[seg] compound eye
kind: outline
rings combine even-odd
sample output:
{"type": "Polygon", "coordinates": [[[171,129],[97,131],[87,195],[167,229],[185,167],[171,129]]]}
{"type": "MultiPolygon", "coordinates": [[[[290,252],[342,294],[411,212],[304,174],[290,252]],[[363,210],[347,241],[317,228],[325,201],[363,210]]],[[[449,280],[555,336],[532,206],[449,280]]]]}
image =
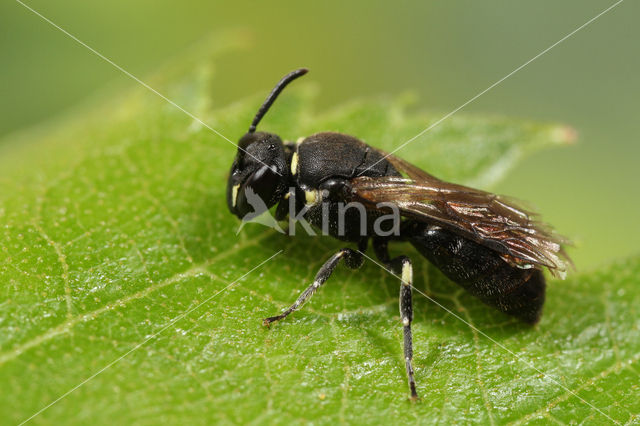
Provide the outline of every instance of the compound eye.
{"type": "Polygon", "coordinates": [[[258,216],[275,203],[275,195],[279,182],[279,177],[273,169],[267,166],[264,166],[251,175],[247,180],[236,192],[237,196],[236,202],[232,209],[235,214],[242,218],[247,214],[252,213],[258,216]]]}
{"type": "Polygon", "coordinates": [[[274,168],[264,165],[248,179],[245,185],[247,187],[251,187],[256,194],[263,200],[265,204],[270,204],[270,202],[273,197],[278,185],[280,176],[275,172],[274,168]]]}

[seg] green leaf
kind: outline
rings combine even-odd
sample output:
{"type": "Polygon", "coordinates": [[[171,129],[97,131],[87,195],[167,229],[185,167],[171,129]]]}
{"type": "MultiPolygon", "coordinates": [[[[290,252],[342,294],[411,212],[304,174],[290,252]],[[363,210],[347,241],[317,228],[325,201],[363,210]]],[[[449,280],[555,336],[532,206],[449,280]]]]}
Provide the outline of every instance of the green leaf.
{"type": "MultiPolygon", "coordinates": [[[[415,367],[421,401],[409,403],[402,356],[402,333],[397,310],[398,281],[370,261],[357,273],[340,268],[305,308],[268,330],[261,326],[261,318],[278,313],[295,299],[324,261],[342,245],[330,238],[287,237],[252,223],[236,236],[239,223],[226,209],[224,190],[235,147],[154,94],[134,86],[132,92],[96,106],[83,106],[63,120],[14,136],[0,144],[0,381],[0,418],[7,423],[20,422],[39,412],[32,422],[76,424],[151,423],[363,423],[505,422],[548,421],[599,423],[609,420],[632,421],[640,410],[637,381],[640,258],[620,263],[603,271],[550,282],[545,315],[539,325],[530,329],[482,304],[445,279],[405,245],[393,250],[411,254],[416,262],[416,287],[494,340],[490,339],[422,296],[415,294],[415,367]],[[247,275],[255,267],[281,250],[285,251],[247,275]]],[[[477,117],[460,114],[450,118],[397,153],[442,178],[485,185],[497,179],[525,153],[572,139],[568,128],[497,117],[477,117]]],[[[443,116],[425,112],[409,113],[407,99],[358,101],[319,115],[311,106],[318,89],[298,81],[279,100],[261,126],[291,140],[325,129],[353,134],[382,149],[391,150],[443,116]]],[[[237,33],[207,41],[216,51],[197,49],[146,82],[234,141],[242,135],[266,92],[217,110],[212,108],[209,84],[214,75],[210,59],[237,45],[237,33]]]]}

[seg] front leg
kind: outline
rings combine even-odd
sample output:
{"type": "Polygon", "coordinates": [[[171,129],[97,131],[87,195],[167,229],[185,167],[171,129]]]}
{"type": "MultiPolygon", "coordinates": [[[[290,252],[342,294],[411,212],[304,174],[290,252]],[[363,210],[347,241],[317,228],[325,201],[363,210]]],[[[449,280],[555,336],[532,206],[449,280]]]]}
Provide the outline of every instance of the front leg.
{"type": "Polygon", "coordinates": [[[324,283],[329,277],[338,264],[341,259],[344,259],[346,266],[352,269],[357,269],[364,263],[364,256],[359,252],[348,248],[344,248],[327,260],[318,272],[313,282],[298,298],[291,306],[279,315],[267,318],[263,320],[263,325],[267,326],[276,321],[283,319],[290,314],[302,306],[324,283]]]}
{"type": "Polygon", "coordinates": [[[373,245],[376,255],[384,264],[388,268],[396,274],[401,276],[401,284],[399,300],[399,304],[401,319],[403,326],[405,366],[412,399],[418,399],[412,363],[413,356],[411,324],[413,320],[412,298],[413,270],[410,259],[406,256],[399,256],[393,259],[389,259],[388,248],[388,243],[386,239],[374,239],[373,245]]]}

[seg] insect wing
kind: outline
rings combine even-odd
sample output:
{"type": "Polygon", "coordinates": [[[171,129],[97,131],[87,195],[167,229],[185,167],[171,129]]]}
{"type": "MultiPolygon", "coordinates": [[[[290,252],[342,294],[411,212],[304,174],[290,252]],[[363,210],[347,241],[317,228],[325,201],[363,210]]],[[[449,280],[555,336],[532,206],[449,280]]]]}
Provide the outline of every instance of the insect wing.
{"type": "Polygon", "coordinates": [[[392,176],[380,177],[357,177],[352,180],[352,201],[360,202],[374,210],[379,203],[389,203],[396,206],[402,215],[418,221],[437,224],[458,233],[498,252],[507,262],[520,267],[547,267],[554,275],[563,276],[571,262],[561,246],[567,241],[557,235],[545,224],[537,220],[535,215],[519,207],[513,202],[497,195],[459,185],[441,181],[416,167],[394,157],[391,163],[400,171],[406,173],[410,178],[392,176]]]}

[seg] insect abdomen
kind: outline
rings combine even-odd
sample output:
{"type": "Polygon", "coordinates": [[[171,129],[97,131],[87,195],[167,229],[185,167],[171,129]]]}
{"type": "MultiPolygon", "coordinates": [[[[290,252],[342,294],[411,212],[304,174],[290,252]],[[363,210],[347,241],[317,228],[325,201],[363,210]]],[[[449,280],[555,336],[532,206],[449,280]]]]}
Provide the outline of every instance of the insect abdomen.
{"type": "Polygon", "coordinates": [[[503,260],[497,252],[493,250],[441,227],[418,223],[413,223],[410,232],[405,233],[406,237],[416,248],[425,257],[449,278],[486,303],[505,313],[532,324],[536,323],[539,319],[545,298],[545,278],[541,271],[534,268],[524,269],[513,266],[503,260]]]}

